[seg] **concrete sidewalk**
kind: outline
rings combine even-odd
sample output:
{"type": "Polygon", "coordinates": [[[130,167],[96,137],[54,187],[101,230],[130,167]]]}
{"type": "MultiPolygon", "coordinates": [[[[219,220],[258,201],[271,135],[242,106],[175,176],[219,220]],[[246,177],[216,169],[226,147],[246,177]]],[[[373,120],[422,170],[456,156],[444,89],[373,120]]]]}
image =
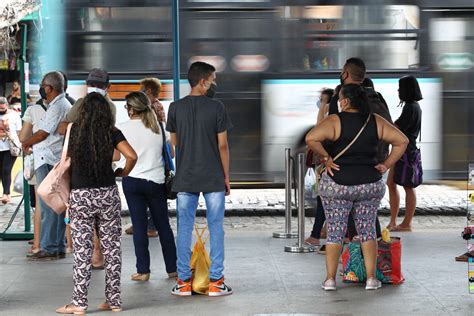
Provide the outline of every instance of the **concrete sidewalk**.
{"type": "MultiPolygon", "coordinates": [[[[293,314],[330,315],[474,315],[474,297],[467,292],[467,264],[454,262],[454,257],[465,251],[465,244],[460,237],[460,229],[443,229],[436,225],[414,223],[415,232],[396,234],[402,236],[403,246],[402,268],[407,281],[401,285],[384,285],[382,289],[367,293],[361,285],[343,284],[338,278],[338,292],[323,292],[320,285],[325,275],[324,256],[316,253],[304,254],[292,254],[283,252],[284,246],[293,244],[296,240],[271,239],[272,225],[252,225],[255,218],[239,218],[226,218],[226,279],[235,292],[232,296],[218,298],[198,296],[183,298],[171,296],[170,291],[174,282],[166,277],[158,239],[152,239],[150,245],[152,257],[152,277],[148,283],[130,282],[129,275],[135,272],[135,260],[131,236],[123,236],[123,268],[122,277],[123,315],[286,315],[293,314]],[[243,225],[232,227],[231,222],[235,219],[239,219],[243,225]]],[[[0,243],[0,315],[54,315],[54,310],[69,301],[72,290],[72,258],[69,254],[66,259],[52,262],[30,262],[24,257],[28,246],[26,242],[6,241],[0,243]]],[[[88,314],[104,314],[97,311],[96,306],[104,300],[104,271],[94,271],[90,289],[88,314]]],[[[272,218],[261,217],[262,223],[272,222],[272,218]]],[[[461,223],[461,217],[453,217],[453,221],[461,223]]],[[[176,219],[172,219],[174,228],[176,219]]]]}

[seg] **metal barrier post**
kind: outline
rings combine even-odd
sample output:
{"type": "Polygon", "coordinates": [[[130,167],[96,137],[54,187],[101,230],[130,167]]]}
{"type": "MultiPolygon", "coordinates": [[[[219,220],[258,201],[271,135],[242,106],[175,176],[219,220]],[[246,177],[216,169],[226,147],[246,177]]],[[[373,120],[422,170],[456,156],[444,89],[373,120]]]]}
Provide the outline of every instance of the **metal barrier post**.
{"type": "Polygon", "coordinates": [[[305,154],[301,152],[298,156],[298,178],[297,176],[298,182],[298,244],[291,246],[287,246],[284,248],[285,252],[300,253],[314,252],[316,250],[314,246],[306,245],[304,244],[305,226],[305,213],[304,208],[305,200],[304,195],[305,186],[304,188],[305,166],[305,154]]]}
{"type": "Polygon", "coordinates": [[[291,200],[291,191],[292,187],[291,182],[292,169],[291,160],[291,148],[285,148],[285,177],[286,175],[285,182],[285,232],[274,232],[273,235],[274,238],[297,238],[297,233],[291,231],[291,219],[292,215],[291,200]]]}

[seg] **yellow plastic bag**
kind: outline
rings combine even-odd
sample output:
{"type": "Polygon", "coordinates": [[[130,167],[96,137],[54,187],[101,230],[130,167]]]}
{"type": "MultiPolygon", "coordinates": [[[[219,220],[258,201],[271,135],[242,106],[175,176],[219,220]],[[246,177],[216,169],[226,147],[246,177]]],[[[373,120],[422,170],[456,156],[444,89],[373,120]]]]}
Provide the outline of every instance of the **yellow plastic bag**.
{"type": "Polygon", "coordinates": [[[203,236],[207,229],[207,225],[201,229],[195,227],[196,234],[197,236],[197,240],[194,246],[190,263],[191,270],[193,275],[192,290],[197,293],[207,295],[209,287],[209,270],[211,261],[209,256],[205,248],[205,245],[209,238],[209,233],[203,241],[203,236]]]}

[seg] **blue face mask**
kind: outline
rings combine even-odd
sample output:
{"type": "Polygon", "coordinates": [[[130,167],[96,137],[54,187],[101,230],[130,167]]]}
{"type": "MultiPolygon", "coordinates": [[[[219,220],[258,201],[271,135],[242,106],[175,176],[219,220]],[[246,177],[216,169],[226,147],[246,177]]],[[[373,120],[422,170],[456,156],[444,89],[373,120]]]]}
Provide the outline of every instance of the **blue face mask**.
{"type": "Polygon", "coordinates": [[[317,108],[320,109],[321,103],[322,102],[318,99],[316,103],[317,108]]]}

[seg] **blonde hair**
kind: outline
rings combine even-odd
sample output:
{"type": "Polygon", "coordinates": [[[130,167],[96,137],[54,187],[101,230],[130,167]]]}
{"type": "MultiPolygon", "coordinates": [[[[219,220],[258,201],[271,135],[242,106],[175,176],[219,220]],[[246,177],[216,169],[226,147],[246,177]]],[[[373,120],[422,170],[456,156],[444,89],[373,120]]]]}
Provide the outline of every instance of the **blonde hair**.
{"type": "Polygon", "coordinates": [[[161,83],[159,79],[150,77],[151,78],[146,78],[141,80],[140,83],[145,89],[145,90],[149,89],[151,90],[151,94],[155,97],[158,97],[162,87],[161,83]]]}
{"type": "Polygon", "coordinates": [[[125,96],[128,109],[132,109],[136,115],[140,116],[141,119],[146,128],[151,129],[155,134],[160,134],[160,128],[157,117],[153,110],[151,108],[150,102],[146,94],[140,91],[135,91],[137,92],[132,92],[125,96]]]}

